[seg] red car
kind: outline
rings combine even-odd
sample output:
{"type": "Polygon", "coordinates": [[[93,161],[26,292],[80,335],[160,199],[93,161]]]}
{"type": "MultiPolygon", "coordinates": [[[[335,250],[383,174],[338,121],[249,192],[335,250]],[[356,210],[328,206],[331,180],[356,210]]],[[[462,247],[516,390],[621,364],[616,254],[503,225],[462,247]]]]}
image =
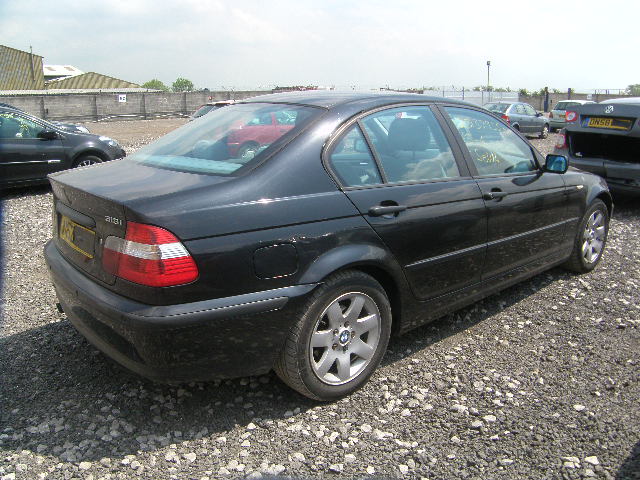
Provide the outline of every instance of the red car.
{"type": "Polygon", "coordinates": [[[290,130],[295,126],[296,112],[290,114],[286,111],[278,110],[270,113],[265,113],[255,117],[244,125],[229,133],[227,141],[230,156],[235,158],[248,159],[253,158],[260,149],[267,146],[290,130]]]}

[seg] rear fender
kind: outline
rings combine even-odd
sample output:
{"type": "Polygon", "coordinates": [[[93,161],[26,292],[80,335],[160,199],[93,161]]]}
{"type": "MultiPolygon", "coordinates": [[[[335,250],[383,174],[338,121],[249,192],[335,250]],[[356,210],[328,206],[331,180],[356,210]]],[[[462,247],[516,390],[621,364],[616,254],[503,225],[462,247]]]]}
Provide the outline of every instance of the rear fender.
{"type": "Polygon", "coordinates": [[[370,266],[380,268],[389,274],[400,288],[406,285],[406,280],[401,268],[391,253],[386,249],[379,246],[368,244],[350,244],[336,247],[322,254],[312,263],[308,267],[302,274],[299,283],[315,283],[322,282],[324,278],[337,271],[360,266],[370,266]]]}

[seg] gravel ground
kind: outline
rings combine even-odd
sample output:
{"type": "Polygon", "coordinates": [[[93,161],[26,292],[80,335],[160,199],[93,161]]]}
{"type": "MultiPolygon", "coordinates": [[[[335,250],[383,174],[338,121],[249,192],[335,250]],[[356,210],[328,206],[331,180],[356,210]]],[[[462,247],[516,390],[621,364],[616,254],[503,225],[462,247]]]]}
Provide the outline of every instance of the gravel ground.
{"type": "MultiPolygon", "coordinates": [[[[90,346],[55,309],[55,298],[42,257],[42,247],[51,234],[50,193],[45,187],[11,192],[3,201],[4,285],[0,331],[0,479],[109,479],[150,478],[158,479],[257,478],[273,476],[303,478],[553,479],[562,478],[640,479],[640,209],[640,201],[619,201],[611,225],[609,244],[601,265],[592,273],[578,277],[557,268],[393,341],[382,365],[365,388],[348,398],[332,404],[316,404],[285,388],[274,375],[172,387],[150,383],[120,368],[90,346]]],[[[171,126],[165,121],[90,125],[91,130],[116,137],[131,151],[171,126]],[[136,127],[145,134],[140,140],[126,133],[136,127]]],[[[554,135],[546,141],[533,140],[541,151],[550,151],[554,135]]]]}

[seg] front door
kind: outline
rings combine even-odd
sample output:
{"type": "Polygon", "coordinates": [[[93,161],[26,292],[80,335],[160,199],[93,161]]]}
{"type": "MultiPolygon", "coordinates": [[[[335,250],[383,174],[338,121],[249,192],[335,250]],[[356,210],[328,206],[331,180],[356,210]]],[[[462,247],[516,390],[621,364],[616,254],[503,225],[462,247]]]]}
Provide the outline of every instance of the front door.
{"type": "Polygon", "coordinates": [[[459,141],[465,146],[470,169],[480,188],[488,213],[488,240],[486,260],[482,275],[483,279],[506,275],[510,271],[558,253],[562,246],[567,220],[567,198],[563,179],[561,175],[543,171],[538,165],[535,154],[529,144],[492,116],[474,109],[452,106],[443,108],[451,120],[451,126],[459,133],[459,141]]]}

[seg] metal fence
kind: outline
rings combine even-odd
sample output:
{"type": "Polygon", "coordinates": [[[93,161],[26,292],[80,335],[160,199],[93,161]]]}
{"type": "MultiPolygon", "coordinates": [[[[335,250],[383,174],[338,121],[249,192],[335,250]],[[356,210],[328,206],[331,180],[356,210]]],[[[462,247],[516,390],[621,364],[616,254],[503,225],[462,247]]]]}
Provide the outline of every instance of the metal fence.
{"type": "Polygon", "coordinates": [[[508,102],[518,101],[519,96],[518,92],[506,92],[484,91],[478,91],[462,88],[464,89],[453,89],[449,90],[445,89],[439,90],[425,90],[424,93],[433,96],[440,96],[453,99],[461,100],[481,106],[489,102],[504,101],[510,101],[508,102]]]}

